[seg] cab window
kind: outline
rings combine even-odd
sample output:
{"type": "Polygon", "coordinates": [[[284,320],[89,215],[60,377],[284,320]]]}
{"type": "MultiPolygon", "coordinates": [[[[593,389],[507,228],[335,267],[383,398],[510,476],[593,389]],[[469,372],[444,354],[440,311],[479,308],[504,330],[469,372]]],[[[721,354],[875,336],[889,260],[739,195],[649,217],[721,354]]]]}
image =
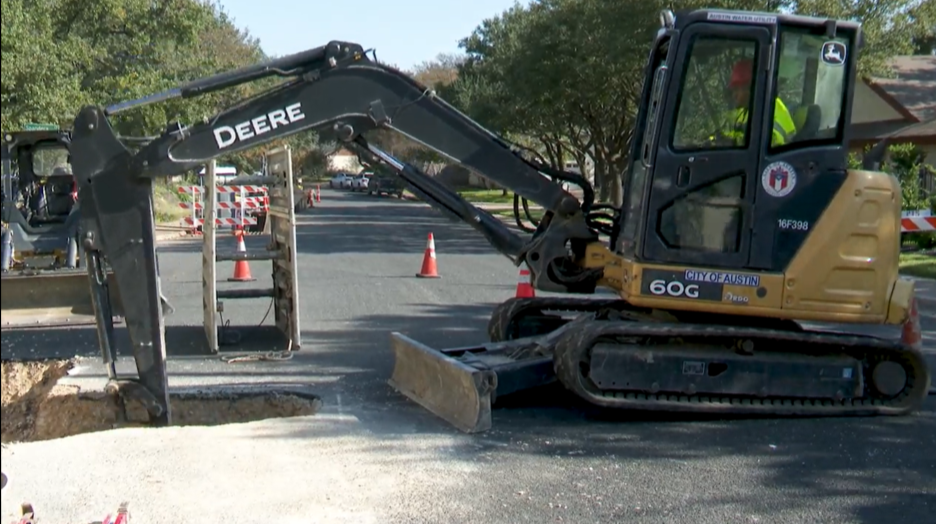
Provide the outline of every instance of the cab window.
{"type": "Polygon", "coordinates": [[[758,43],[752,40],[711,36],[700,36],[693,42],[683,78],[678,105],[676,125],[671,140],[671,149],[679,151],[747,148],[750,140],[750,127],[749,118],[754,90],[755,57],[758,50],[758,43]]]}
{"type": "Polygon", "coordinates": [[[35,176],[41,178],[46,178],[55,174],[65,173],[70,174],[69,159],[69,150],[63,146],[57,144],[53,145],[39,145],[33,150],[32,157],[32,169],[35,176]]]}
{"type": "MultiPolygon", "coordinates": [[[[811,34],[807,28],[783,27],[779,37],[779,57],[776,86],[777,96],[789,112],[795,131],[782,143],[771,143],[771,150],[788,149],[813,145],[818,141],[839,140],[844,126],[842,119],[849,60],[850,42],[848,37],[830,38],[822,34],[811,34]]],[[[774,120],[778,118],[777,113],[775,108],[774,120]]]]}

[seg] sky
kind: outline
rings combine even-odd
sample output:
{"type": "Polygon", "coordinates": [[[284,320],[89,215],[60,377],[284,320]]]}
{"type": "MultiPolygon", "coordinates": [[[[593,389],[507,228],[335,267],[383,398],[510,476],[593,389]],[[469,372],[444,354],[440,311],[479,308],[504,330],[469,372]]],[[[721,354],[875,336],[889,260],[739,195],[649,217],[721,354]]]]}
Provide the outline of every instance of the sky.
{"type": "Polygon", "coordinates": [[[247,30],[258,40],[267,55],[285,55],[324,45],[331,40],[342,40],[361,44],[366,49],[375,49],[378,60],[406,69],[435,57],[441,53],[457,53],[459,40],[469,35],[484,19],[496,16],[513,5],[516,0],[222,0],[219,3],[239,27],[247,30]]]}

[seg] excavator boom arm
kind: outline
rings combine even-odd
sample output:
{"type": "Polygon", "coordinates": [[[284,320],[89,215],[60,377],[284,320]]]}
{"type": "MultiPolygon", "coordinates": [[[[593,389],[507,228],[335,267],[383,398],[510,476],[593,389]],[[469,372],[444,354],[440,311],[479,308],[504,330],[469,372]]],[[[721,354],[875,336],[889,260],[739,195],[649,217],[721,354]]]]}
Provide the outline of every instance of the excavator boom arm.
{"type": "Polygon", "coordinates": [[[593,291],[601,271],[582,269],[570,261],[568,244],[580,257],[586,244],[597,240],[597,234],[589,228],[580,202],[495,136],[406,75],[368,59],[360,45],[333,41],[328,45],[263,64],[199,80],[176,89],[102,109],[94,106],[82,108],[75,121],[72,140],[72,165],[79,184],[79,200],[82,206],[82,241],[86,252],[102,352],[114,378],[113,324],[103,270],[104,260],[110,265],[124,301],[125,318],[140,379],[121,383],[149,407],[152,421],[169,424],[163,309],[156,259],[151,179],[181,174],[225,154],[257,147],[307,130],[329,131],[354,149],[393,168],[421,198],[449,216],[466,222],[483,234],[495,248],[517,263],[526,259],[539,289],[585,293],[593,291]],[[541,206],[550,212],[530,241],[524,240],[498,219],[468,203],[455,192],[410,165],[369,144],[362,134],[380,127],[395,130],[472,169],[496,183],[541,206]],[[172,98],[196,96],[274,75],[287,78],[286,82],[187,128],[176,124],[134,153],[125,148],[107,120],[109,114],[172,98]]]}

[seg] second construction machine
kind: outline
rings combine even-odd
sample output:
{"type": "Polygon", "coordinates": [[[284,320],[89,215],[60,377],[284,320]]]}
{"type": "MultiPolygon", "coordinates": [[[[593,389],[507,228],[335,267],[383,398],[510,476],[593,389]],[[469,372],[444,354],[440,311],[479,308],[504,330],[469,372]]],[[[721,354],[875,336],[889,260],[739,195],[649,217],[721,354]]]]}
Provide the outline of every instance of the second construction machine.
{"type": "MultiPolygon", "coordinates": [[[[591,296],[600,288],[612,289],[620,298],[541,298],[509,300],[492,314],[490,333],[495,342],[472,348],[435,350],[399,334],[391,334],[396,363],[390,383],[401,392],[464,431],[481,431],[491,426],[491,404],[498,396],[556,381],[587,401],[604,407],[777,415],[898,415],[913,412],[927,395],[931,376],[921,352],[913,283],[898,276],[901,194],[896,178],[873,168],[849,170],[846,156],[861,26],[850,22],[774,14],[700,10],[677,14],[665,11],[648,62],[621,209],[594,203],[594,191],[581,176],[549,169],[477,124],[405,74],[376,62],[357,44],[339,42],[247,68],[199,80],[170,91],[107,108],[84,107],[75,120],[72,147],[89,272],[97,276],[102,258],[110,263],[121,292],[139,377],[112,377],[118,393],[145,401],[154,424],[169,423],[164,330],[153,234],[151,178],[181,173],[219,156],[311,129],[329,131],[365,156],[393,168],[416,195],[452,218],[469,223],[515,264],[528,264],[536,290],[591,296]],[[379,128],[393,129],[445,155],[547,210],[529,239],[425,174],[368,143],[364,133],[379,128]],[[175,125],[134,154],[117,141],[107,115],[171,98],[196,96],[270,76],[286,78],[284,83],[190,127],[175,125]],[[807,329],[805,322],[905,326],[903,338],[894,339],[807,329]],[[579,184],[585,192],[581,202],[560,184],[579,184]]],[[[92,277],[105,359],[113,360],[113,337],[107,323],[109,305],[102,279],[92,277]]]]}
{"type": "MultiPolygon", "coordinates": [[[[0,137],[0,155],[2,161],[2,239],[0,243],[0,309],[3,315],[0,329],[45,328],[56,326],[73,326],[94,321],[94,312],[89,294],[86,269],[82,268],[79,246],[80,207],[77,203],[77,186],[70,165],[70,133],[57,129],[27,129],[2,133],[0,137]]],[[[121,313],[119,294],[114,287],[110,292],[116,315],[121,313]]]]}

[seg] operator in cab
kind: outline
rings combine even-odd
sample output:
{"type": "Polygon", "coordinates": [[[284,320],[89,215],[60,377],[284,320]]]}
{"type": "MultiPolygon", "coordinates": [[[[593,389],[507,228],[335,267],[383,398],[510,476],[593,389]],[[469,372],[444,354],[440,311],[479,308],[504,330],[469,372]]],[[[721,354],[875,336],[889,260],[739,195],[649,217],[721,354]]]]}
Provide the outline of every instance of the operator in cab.
{"type": "MultiPolygon", "coordinates": [[[[743,59],[735,63],[728,86],[735,106],[728,118],[727,128],[721,133],[741,146],[744,142],[750,103],[750,96],[753,78],[753,64],[751,60],[743,59]]],[[[775,103],[774,118],[771,143],[773,147],[781,146],[789,142],[796,133],[796,127],[793,119],[785,104],[777,96],[775,103]]]]}

